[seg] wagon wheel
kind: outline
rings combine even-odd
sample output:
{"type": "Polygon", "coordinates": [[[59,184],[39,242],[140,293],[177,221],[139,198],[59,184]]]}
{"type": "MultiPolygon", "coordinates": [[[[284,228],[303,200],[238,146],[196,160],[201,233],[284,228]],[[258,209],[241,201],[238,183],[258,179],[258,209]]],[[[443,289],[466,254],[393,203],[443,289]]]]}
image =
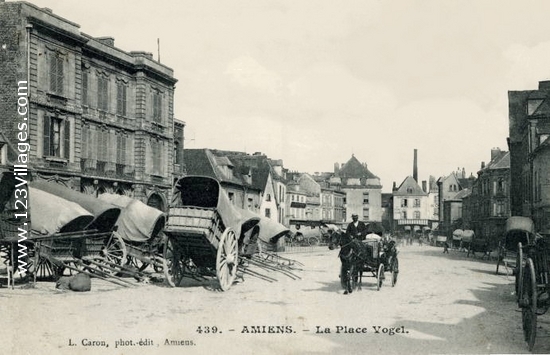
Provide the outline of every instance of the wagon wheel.
{"type": "Polygon", "coordinates": [[[132,267],[139,271],[139,272],[143,272],[150,264],[151,263],[144,262],[141,260],[133,256],[128,256],[127,259],[127,263],[126,261],[125,267],[132,267]]]}
{"type": "Polygon", "coordinates": [[[315,236],[307,238],[307,241],[308,245],[313,246],[315,246],[319,244],[319,239],[316,237],[315,236]]]}
{"type": "Polygon", "coordinates": [[[398,268],[398,260],[399,259],[395,258],[392,260],[391,275],[391,284],[393,288],[396,285],[399,271],[398,268]]]}
{"type": "Polygon", "coordinates": [[[529,352],[533,350],[536,337],[537,317],[537,288],[534,265],[532,259],[528,257],[524,270],[523,284],[520,305],[522,308],[522,323],[525,341],[528,343],[529,352]]]}
{"type": "Polygon", "coordinates": [[[168,238],[164,244],[163,253],[163,257],[165,261],[165,265],[163,269],[165,276],[166,281],[170,286],[175,287],[179,285],[184,276],[184,268],[182,255],[182,251],[177,248],[174,244],[172,238],[168,238]]]}
{"type": "Polygon", "coordinates": [[[384,265],[385,264],[381,263],[378,268],[377,277],[377,290],[380,290],[381,286],[382,288],[384,277],[384,265]]]}
{"type": "Polygon", "coordinates": [[[223,291],[227,291],[231,286],[237,274],[238,254],[238,245],[235,233],[231,228],[227,228],[222,235],[219,242],[218,247],[216,261],[216,273],[220,286],[223,291]]]}
{"type": "Polygon", "coordinates": [[[516,256],[515,275],[515,284],[516,298],[516,302],[519,302],[520,300],[521,295],[523,286],[523,275],[524,271],[523,258],[523,253],[522,244],[520,241],[518,244],[518,251],[516,256]]]}
{"type": "Polygon", "coordinates": [[[123,240],[119,234],[113,231],[110,236],[102,250],[101,254],[103,258],[106,262],[106,267],[104,268],[99,267],[102,271],[110,275],[115,275],[118,271],[113,268],[115,265],[122,266],[127,259],[127,249],[125,244],[123,240]]]}

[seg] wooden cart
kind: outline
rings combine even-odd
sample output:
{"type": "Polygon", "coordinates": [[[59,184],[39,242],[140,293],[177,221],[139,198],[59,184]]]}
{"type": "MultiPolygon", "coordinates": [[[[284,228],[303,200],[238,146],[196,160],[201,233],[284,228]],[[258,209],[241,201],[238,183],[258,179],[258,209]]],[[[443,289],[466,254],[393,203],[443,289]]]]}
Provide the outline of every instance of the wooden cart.
{"type": "Polygon", "coordinates": [[[168,218],[164,232],[167,236],[163,255],[167,264],[164,270],[168,283],[172,286],[179,286],[184,276],[201,278],[208,277],[217,278],[221,290],[228,290],[236,279],[239,261],[238,250],[238,240],[244,228],[253,228],[260,220],[255,218],[249,219],[243,216],[233,205],[226,193],[215,179],[201,176],[186,176],[176,182],[174,190],[173,202],[169,209],[168,218]]]}

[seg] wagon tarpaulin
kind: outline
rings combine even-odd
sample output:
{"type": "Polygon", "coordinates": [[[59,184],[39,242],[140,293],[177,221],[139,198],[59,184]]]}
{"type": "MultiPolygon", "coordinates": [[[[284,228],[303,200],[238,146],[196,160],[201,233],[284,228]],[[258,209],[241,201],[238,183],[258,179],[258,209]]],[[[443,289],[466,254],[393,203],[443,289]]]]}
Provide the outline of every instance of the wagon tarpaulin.
{"type": "Polygon", "coordinates": [[[289,229],[280,223],[269,218],[260,215],[254,212],[247,210],[241,210],[241,214],[243,215],[243,220],[249,221],[253,220],[257,221],[258,225],[260,229],[258,237],[262,242],[272,244],[276,244],[278,240],[286,234],[290,232],[290,229],[289,229]]]}
{"type": "Polygon", "coordinates": [[[101,200],[93,196],[76,191],[60,184],[43,181],[32,181],[30,186],[57,196],[75,203],[79,205],[89,212],[94,216],[94,220],[88,227],[88,229],[95,229],[99,232],[107,232],[112,230],[116,222],[121,211],[119,207],[101,200]]]}
{"type": "Polygon", "coordinates": [[[29,186],[29,192],[30,208],[32,212],[32,230],[38,234],[51,235],[56,233],[73,232],[83,230],[94,220],[94,216],[89,212],[79,205],[44,191],[29,186]]]}
{"type": "Polygon", "coordinates": [[[121,213],[116,223],[117,231],[124,240],[136,242],[144,242],[157,235],[163,229],[165,222],[165,214],[161,211],[155,208],[151,207],[140,201],[126,196],[106,193],[99,195],[99,199],[110,203],[121,208],[121,213]]]}

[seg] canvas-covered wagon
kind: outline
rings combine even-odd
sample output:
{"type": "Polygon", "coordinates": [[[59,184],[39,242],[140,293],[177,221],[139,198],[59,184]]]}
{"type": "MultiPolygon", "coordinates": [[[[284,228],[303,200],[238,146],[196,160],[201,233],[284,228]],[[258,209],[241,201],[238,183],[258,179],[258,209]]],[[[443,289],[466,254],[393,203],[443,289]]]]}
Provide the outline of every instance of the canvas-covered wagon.
{"type": "Polygon", "coordinates": [[[178,180],[175,185],[172,201],[168,214],[168,218],[164,231],[167,236],[163,254],[166,261],[165,275],[170,285],[178,286],[186,275],[194,277],[216,277],[219,283],[219,287],[223,290],[228,290],[236,278],[239,261],[238,254],[238,240],[242,233],[258,224],[260,218],[246,216],[234,206],[216,179],[202,176],[187,176],[178,180]]]}
{"type": "Polygon", "coordinates": [[[163,257],[164,244],[166,240],[163,230],[166,222],[166,215],[165,213],[138,200],[127,196],[115,194],[105,193],[99,196],[100,200],[113,204],[121,209],[121,213],[115,224],[116,233],[123,239],[125,245],[127,258],[123,268],[126,273],[136,269],[138,274],[142,273],[151,264],[156,272],[161,272],[165,265],[165,261],[163,257]]]}
{"type": "Polygon", "coordinates": [[[123,239],[115,232],[115,225],[121,211],[118,207],[89,195],[84,194],[59,184],[42,181],[35,181],[30,184],[29,195],[32,218],[32,239],[35,245],[36,255],[36,276],[46,276],[50,274],[55,277],[61,276],[66,269],[76,271],[85,271],[104,278],[114,276],[119,270],[115,267],[123,264],[126,259],[126,249],[123,239]]]}

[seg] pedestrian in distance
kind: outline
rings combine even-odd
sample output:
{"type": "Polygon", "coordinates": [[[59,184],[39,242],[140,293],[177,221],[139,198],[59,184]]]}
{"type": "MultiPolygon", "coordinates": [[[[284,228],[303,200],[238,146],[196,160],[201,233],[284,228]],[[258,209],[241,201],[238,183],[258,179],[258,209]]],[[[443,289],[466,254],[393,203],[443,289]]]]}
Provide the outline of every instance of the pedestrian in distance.
{"type": "Polygon", "coordinates": [[[446,242],[445,240],[444,245],[443,253],[447,253],[448,255],[449,251],[449,245],[447,241],[446,242]]]}

